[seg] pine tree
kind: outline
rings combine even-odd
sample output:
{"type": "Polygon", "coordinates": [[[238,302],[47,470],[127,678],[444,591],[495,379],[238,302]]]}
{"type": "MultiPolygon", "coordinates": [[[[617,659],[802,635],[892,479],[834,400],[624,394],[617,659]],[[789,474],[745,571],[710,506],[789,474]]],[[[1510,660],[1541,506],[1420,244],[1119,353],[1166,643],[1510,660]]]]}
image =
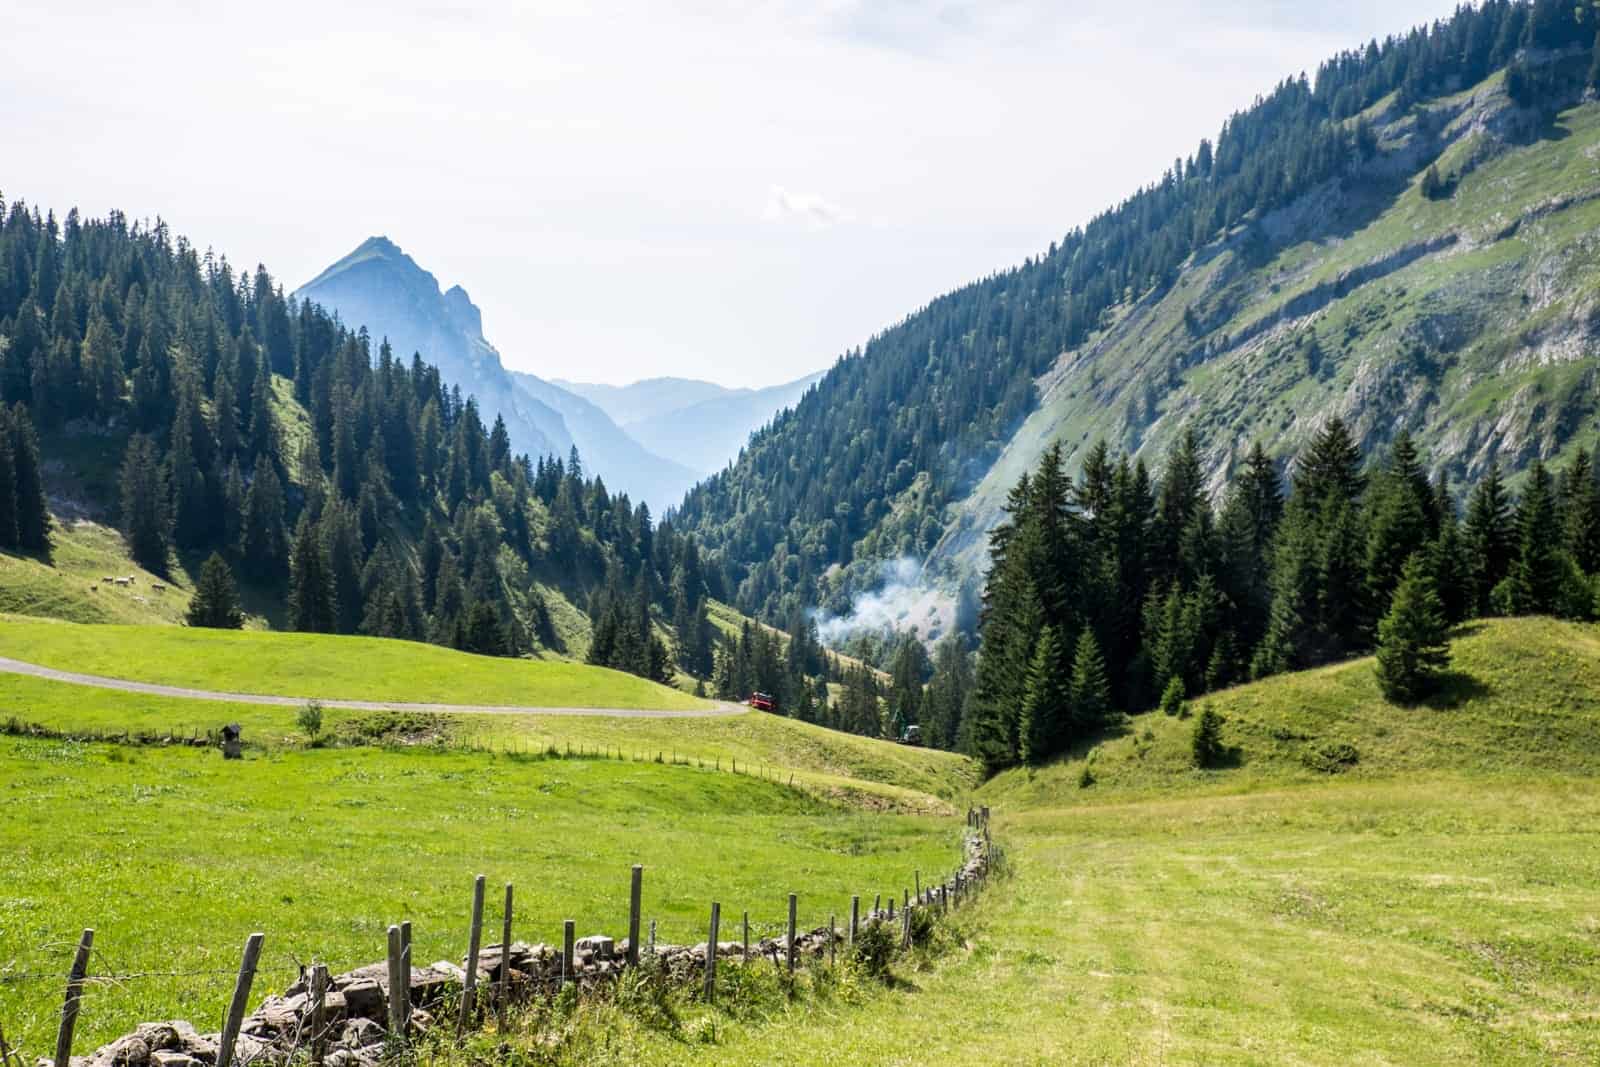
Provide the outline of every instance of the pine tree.
{"type": "Polygon", "coordinates": [[[289,556],[285,526],[284,502],[281,484],[268,456],[257,457],[253,477],[244,499],[241,539],[241,552],[246,573],[260,582],[280,581],[288,569],[289,556]]]}
{"type": "Polygon", "coordinates": [[[328,633],[335,632],[337,623],[337,607],[321,540],[313,524],[303,516],[296,531],[291,557],[291,581],[289,595],[289,627],[295,631],[328,633]]]}
{"type": "Polygon", "coordinates": [[[5,410],[0,407],[0,549],[13,550],[19,547],[19,535],[17,521],[16,479],[12,453],[11,436],[7,428],[7,418],[5,410]]]}
{"type": "Polygon", "coordinates": [[[1493,461],[1471,494],[1464,531],[1464,540],[1472,584],[1474,614],[1487,615],[1493,611],[1492,592],[1508,574],[1515,554],[1517,541],[1508,500],[1497,461],[1493,461]]]}
{"type": "Polygon", "coordinates": [[[12,408],[9,421],[11,453],[14,480],[18,546],[24,551],[36,553],[49,560],[52,546],[50,533],[52,524],[44,489],[39,448],[28,409],[19,402],[12,408]]]}
{"type": "Polygon", "coordinates": [[[1061,748],[1073,709],[1071,678],[1064,664],[1063,650],[1054,627],[1045,626],[1039,636],[1029,667],[1019,725],[1019,757],[1024,763],[1039,765],[1055,755],[1061,748]]]}
{"type": "Polygon", "coordinates": [[[1388,614],[1379,623],[1376,671],[1381,688],[1388,699],[1405,704],[1415,703],[1432,692],[1450,660],[1447,642],[1448,625],[1430,572],[1421,554],[1407,559],[1388,614]]]}
{"type": "Polygon", "coordinates": [[[213,552],[203,564],[198,582],[185,616],[189,626],[225,629],[241,629],[244,619],[239,603],[237,590],[231,570],[220,554],[213,552]]]}
{"type": "Polygon", "coordinates": [[[166,576],[171,530],[166,483],[151,439],[143,434],[134,434],[126,449],[120,477],[121,497],[121,527],[133,560],[146,570],[161,576],[166,576]]]}
{"type": "Polygon", "coordinates": [[[1195,723],[1191,738],[1192,757],[1195,765],[1202,769],[1216,768],[1223,765],[1227,760],[1229,752],[1221,733],[1225,720],[1218,712],[1208,706],[1203,708],[1195,723]]]}
{"type": "Polygon", "coordinates": [[[1074,657],[1070,686],[1071,722],[1075,739],[1100,729],[1108,720],[1112,710],[1111,689],[1099,643],[1092,629],[1086,627],[1079,636],[1074,657]]]}
{"type": "Polygon", "coordinates": [[[1562,531],[1556,521],[1556,503],[1551,475],[1541,461],[1536,457],[1529,469],[1528,482],[1516,512],[1517,553],[1507,576],[1492,592],[1496,609],[1502,613],[1522,615],[1556,613],[1561,603],[1567,569],[1561,546],[1562,531]]]}

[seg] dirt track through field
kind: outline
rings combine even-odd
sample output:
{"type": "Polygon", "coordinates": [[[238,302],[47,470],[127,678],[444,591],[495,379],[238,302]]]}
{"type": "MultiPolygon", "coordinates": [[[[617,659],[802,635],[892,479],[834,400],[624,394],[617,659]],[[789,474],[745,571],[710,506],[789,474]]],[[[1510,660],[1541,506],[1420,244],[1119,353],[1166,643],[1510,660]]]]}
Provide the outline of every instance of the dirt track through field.
{"type": "Polygon", "coordinates": [[[0,672],[24,675],[59,682],[147,695],[243,704],[298,707],[315,698],[325,708],[362,711],[399,711],[460,714],[547,715],[637,718],[702,718],[742,714],[746,709],[740,705],[721,701],[715,708],[694,710],[663,710],[566,707],[514,706],[332,699],[226,692],[162,685],[63,671],[0,656],[0,672]]]}

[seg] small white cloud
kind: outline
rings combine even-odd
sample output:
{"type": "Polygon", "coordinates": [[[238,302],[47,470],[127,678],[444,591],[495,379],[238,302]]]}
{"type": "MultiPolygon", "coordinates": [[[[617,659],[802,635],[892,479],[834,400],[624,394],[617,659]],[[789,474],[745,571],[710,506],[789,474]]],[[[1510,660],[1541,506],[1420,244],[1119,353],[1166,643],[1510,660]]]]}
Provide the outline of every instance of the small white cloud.
{"type": "Polygon", "coordinates": [[[801,193],[792,191],[778,185],[774,185],[769,188],[767,203],[762,217],[768,221],[782,224],[797,221],[812,230],[820,230],[852,221],[853,217],[849,212],[816,193],[801,193]]]}

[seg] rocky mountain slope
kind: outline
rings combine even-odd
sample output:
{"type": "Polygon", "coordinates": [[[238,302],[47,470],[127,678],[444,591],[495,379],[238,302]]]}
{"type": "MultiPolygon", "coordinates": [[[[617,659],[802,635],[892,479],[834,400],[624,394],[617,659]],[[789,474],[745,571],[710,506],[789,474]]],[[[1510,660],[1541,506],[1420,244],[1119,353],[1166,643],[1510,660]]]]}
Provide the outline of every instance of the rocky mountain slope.
{"type": "Polygon", "coordinates": [[[446,382],[475,397],[486,424],[499,414],[505,421],[515,449],[534,455],[565,455],[575,445],[590,471],[601,475],[612,491],[623,491],[660,511],[675,503],[694,480],[693,472],[646,449],[616,425],[597,405],[533,375],[509,371],[483,333],[481,313],[460,285],[441,292],[437,280],[386,237],[372,237],[294,293],[294,300],[307,299],[337,313],[351,329],[365,326],[375,341],[386,338],[399,359],[417,353],[438,366],[446,382]]]}
{"type": "Polygon", "coordinates": [[[1423,447],[1430,474],[1447,473],[1459,489],[1496,460],[1515,477],[1535,455],[1559,461],[1600,430],[1600,107],[1594,29],[1584,12],[1544,1],[1463,8],[1453,19],[1331,58],[1312,79],[1289,78],[1153,183],[1022,265],[937,299],[841,360],[794,411],[757,436],[733,469],[700,485],[685,502],[684,521],[731,560],[742,608],[776,617],[817,604],[847,619],[870,593],[871,617],[936,628],[951,622],[956,594],[986,566],[986,536],[1000,518],[1006,492],[1052,443],[1061,442],[1073,469],[1097,439],[1131,451],[1155,469],[1182,428],[1195,429],[1213,488],[1256,439],[1284,463],[1332,414],[1344,415],[1370,453],[1406,427],[1423,447]]]}

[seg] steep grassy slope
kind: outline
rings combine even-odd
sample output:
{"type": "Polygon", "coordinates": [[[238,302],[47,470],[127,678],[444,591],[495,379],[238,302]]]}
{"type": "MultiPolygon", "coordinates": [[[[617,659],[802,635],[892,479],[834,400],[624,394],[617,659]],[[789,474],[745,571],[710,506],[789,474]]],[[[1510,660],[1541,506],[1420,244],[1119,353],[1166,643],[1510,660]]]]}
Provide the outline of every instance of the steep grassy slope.
{"type": "Polygon", "coordinates": [[[1592,236],[1600,221],[1600,103],[1582,103],[1547,120],[1509,100],[1501,73],[1479,85],[1408,110],[1382,104],[1371,113],[1384,152],[1367,168],[1328,184],[1196,254],[1170,287],[1119,306],[1092,340],[1064,354],[1037,382],[1042,401],[971,495],[954,508],[934,565],[955,574],[983,565],[984,533],[997,519],[1007,491],[1051,443],[1061,442],[1074,462],[1098,439],[1133,450],[1155,465],[1184,427],[1196,429],[1214,482],[1257,440],[1279,455],[1291,454],[1332,414],[1343,415],[1369,449],[1405,426],[1419,439],[1430,472],[1446,472],[1459,484],[1479,477],[1493,458],[1515,472],[1536,455],[1550,460],[1600,436],[1600,250],[1592,236]],[[1430,200],[1420,188],[1429,166],[1445,177],[1447,194],[1430,200]]]}
{"type": "Polygon", "coordinates": [[[0,613],[61,619],[81,623],[175,623],[182,618],[190,593],[188,576],[181,573],[162,580],[131,563],[120,533],[87,519],[69,520],[57,516],[53,552],[48,564],[32,557],[0,553],[0,613]],[[127,587],[101,581],[102,577],[134,577],[127,587]],[[153,587],[157,582],[167,587],[159,593],[153,587]]]}

